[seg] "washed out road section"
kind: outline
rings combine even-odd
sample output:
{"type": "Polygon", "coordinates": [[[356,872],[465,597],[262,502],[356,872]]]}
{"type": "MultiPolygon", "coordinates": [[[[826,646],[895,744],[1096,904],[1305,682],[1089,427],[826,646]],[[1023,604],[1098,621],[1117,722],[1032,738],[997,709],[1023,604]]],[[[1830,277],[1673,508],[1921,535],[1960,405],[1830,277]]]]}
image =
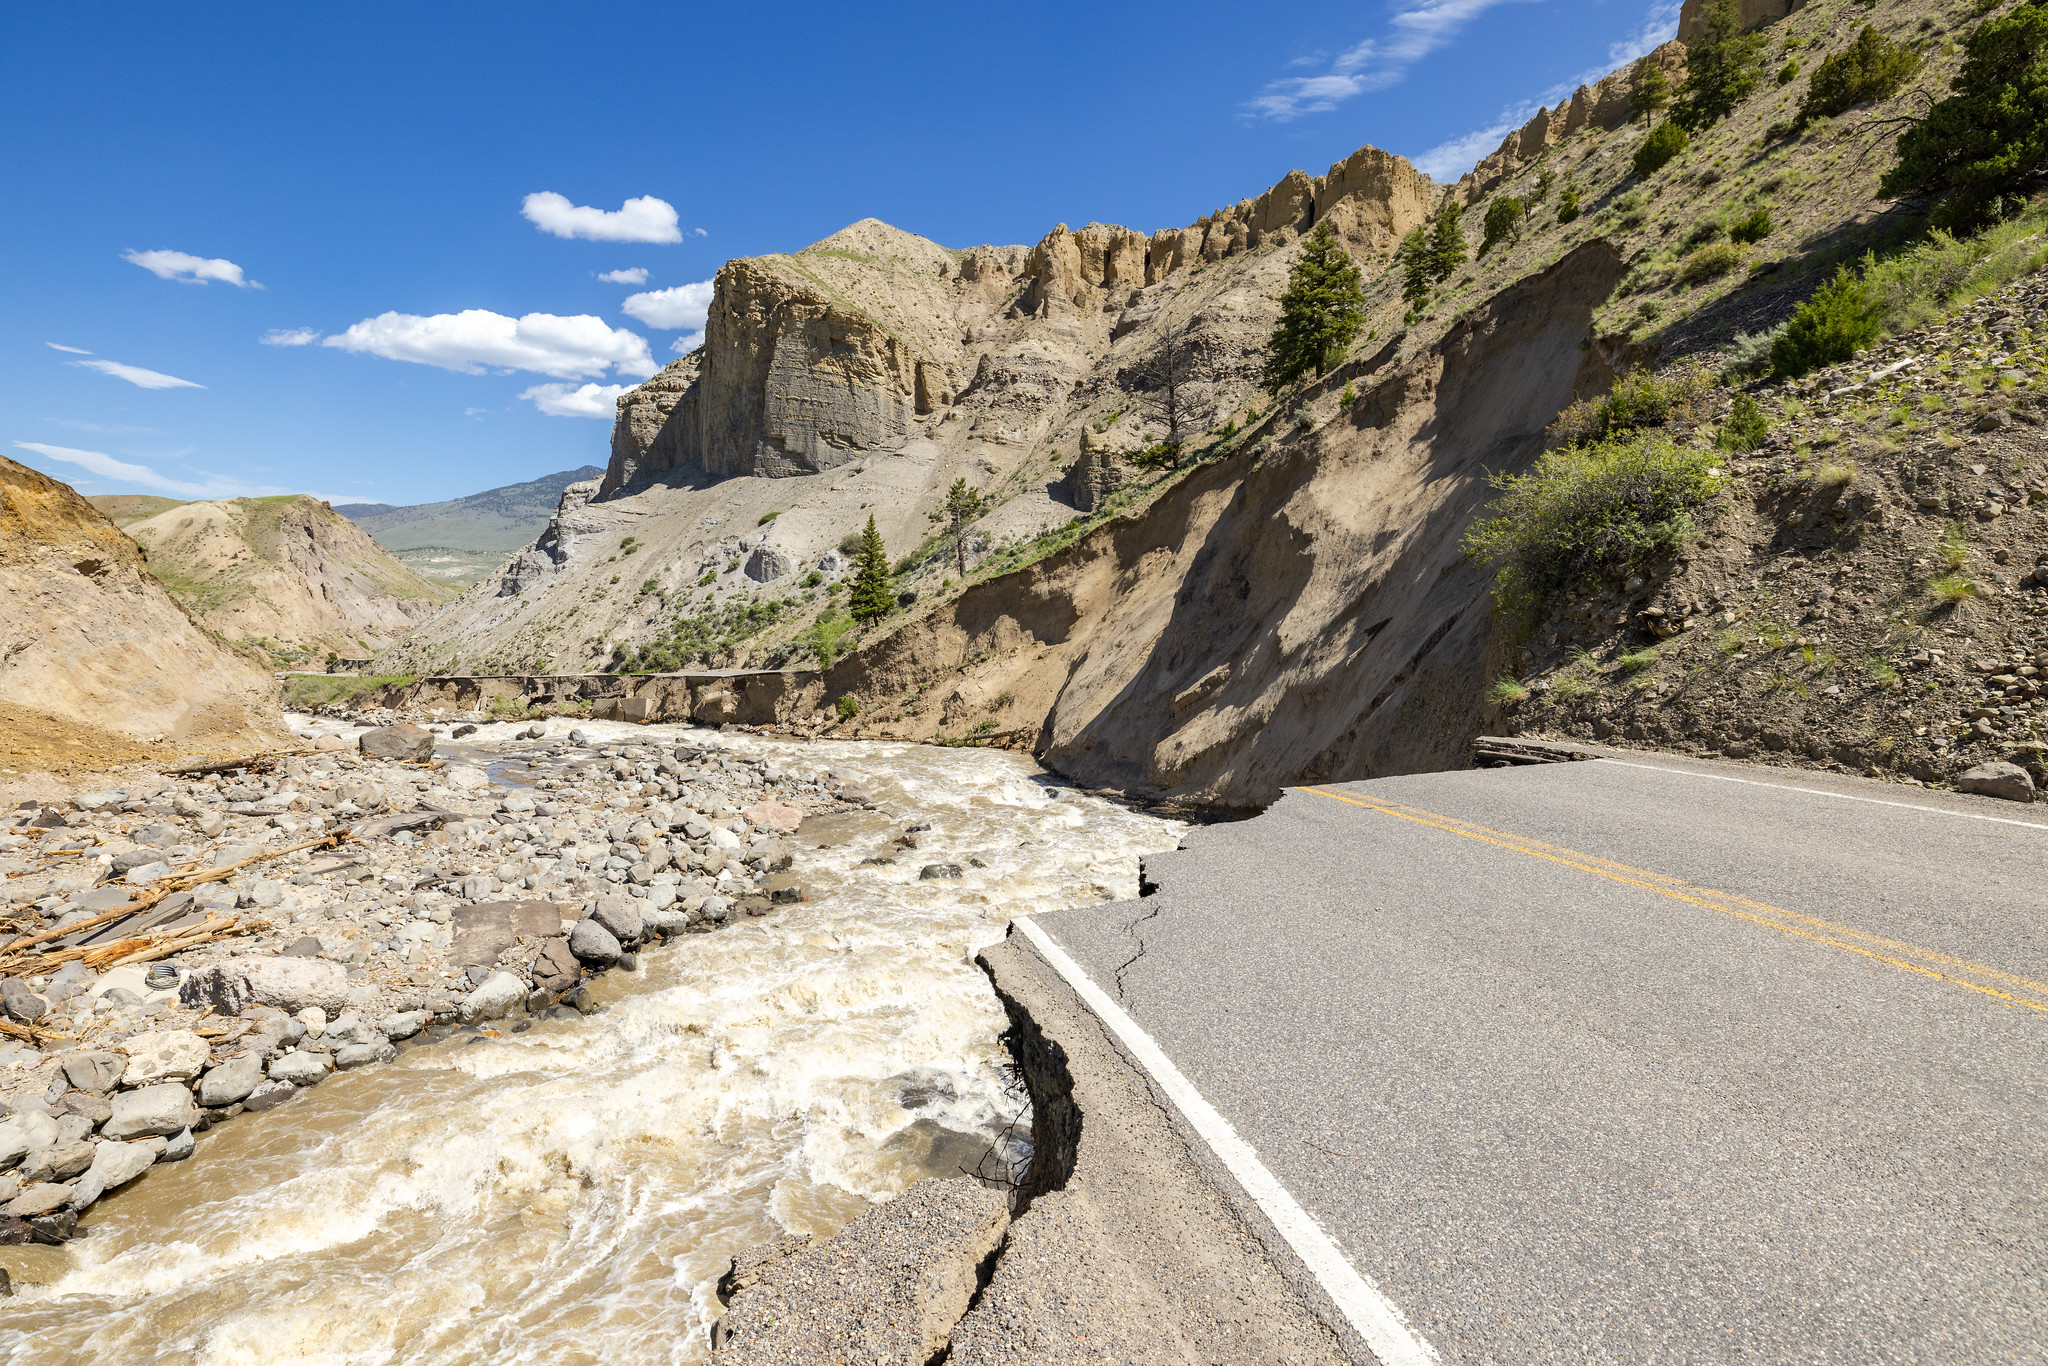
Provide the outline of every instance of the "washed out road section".
{"type": "Polygon", "coordinates": [[[1042,916],[1037,923],[1136,1020],[1345,1252],[1448,1361],[2026,1359],[2043,1352],[2041,1190],[2048,1187],[2040,1059],[2048,1028],[2048,831],[2032,809],[1848,780],[1646,758],[1435,774],[1293,791],[1258,820],[1197,830],[1182,851],[1149,859],[1154,897],[1042,916]]]}

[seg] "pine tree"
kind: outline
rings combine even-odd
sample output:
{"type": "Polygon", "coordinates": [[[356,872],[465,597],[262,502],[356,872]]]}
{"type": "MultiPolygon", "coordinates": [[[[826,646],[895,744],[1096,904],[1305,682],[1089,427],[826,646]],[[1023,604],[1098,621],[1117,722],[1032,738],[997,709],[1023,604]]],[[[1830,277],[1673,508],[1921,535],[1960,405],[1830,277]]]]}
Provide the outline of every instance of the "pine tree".
{"type": "Polygon", "coordinates": [[[1647,123],[1659,112],[1666,108],[1670,101],[1670,82],[1667,74],[1657,62],[1645,59],[1639,66],[1630,97],[1631,116],[1639,115],[1647,123]]]}
{"type": "Polygon", "coordinates": [[[955,480],[942,507],[928,514],[929,520],[944,526],[946,535],[951,538],[960,575],[964,580],[967,568],[965,558],[966,549],[965,534],[967,526],[986,512],[989,504],[963,477],[955,480]]]}
{"type": "Polygon", "coordinates": [[[871,624],[887,615],[894,605],[884,543],[871,513],[856,558],[856,572],[849,603],[850,614],[863,625],[871,624]]]}
{"type": "Polygon", "coordinates": [[[1462,231],[1460,206],[1448,199],[1439,209],[1432,222],[1429,235],[1430,268],[1432,279],[1439,283],[1448,279],[1468,258],[1467,243],[1462,231]]]}
{"type": "Polygon", "coordinates": [[[1403,296],[1412,307],[1420,307],[1427,299],[1432,289],[1431,258],[1427,238],[1423,229],[1419,225],[1408,233],[1397,250],[1395,259],[1402,268],[1404,275],[1403,296]]]}
{"type": "Polygon", "coordinates": [[[1986,20],[1965,40],[1965,61],[1951,83],[1951,94],[1933,105],[1923,118],[1908,125],[1898,140],[1898,163],[1885,174],[1880,193],[1888,197],[1924,194],[1938,196],[1932,215],[1933,225],[1952,232],[1967,232],[1998,218],[2034,185],[2048,155],[2048,5],[2026,3],[1986,20]]]}
{"type": "Polygon", "coordinates": [[[1282,312],[1269,345],[1263,380],[1264,388],[1274,393],[1312,370],[1319,377],[1342,353],[1359,330],[1364,317],[1364,299],[1360,271],[1326,221],[1312,230],[1291,270],[1288,287],[1281,299],[1282,312]]]}
{"type": "Polygon", "coordinates": [[[1526,207],[1520,198],[1509,196],[1499,196],[1490,203],[1484,219],[1484,238],[1478,253],[1481,258],[1503,239],[1512,244],[1520,238],[1526,218],[1526,207]]]}
{"type": "Polygon", "coordinates": [[[1744,32],[1734,0],[1716,0],[1706,12],[1701,36],[1687,43],[1688,73],[1672,109],[1672,119],[1689,132],[1699,132],[1729,115],[1756,87],[1760,78],[1764,38],[1760,34],[1744,32]]]}

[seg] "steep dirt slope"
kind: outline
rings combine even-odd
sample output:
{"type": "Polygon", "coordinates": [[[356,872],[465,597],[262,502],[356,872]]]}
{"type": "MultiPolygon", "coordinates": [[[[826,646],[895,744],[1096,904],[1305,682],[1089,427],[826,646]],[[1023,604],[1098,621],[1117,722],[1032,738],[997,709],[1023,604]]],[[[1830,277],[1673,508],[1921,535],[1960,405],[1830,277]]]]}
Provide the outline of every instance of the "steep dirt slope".
{"type": "Polygon", "coordinates": [[[122,495],[94,495],[87,500],[109,518],[116,526],[124,528],[130,524],[182,505],[180,500],[151,495],[126,494],[122,495]]]}
{"type": "Polygon", "coordinates": [[[139,547],[68,486],[0,456],[0,709],[6,710],[11,728],[60,730],[82,745],[106,734],[133,742],[189,747],[284,738],[273,679],[258,663],[219,644],[147,573],[139,547]]]}
{"type": "Polygon", "coordinates": [[[226,638],[258,644],[281,660],[318,656],[331,649],[352,657],[387,645],[448,599],[454,590],[418,576],[397,561],[360,528],[314,497],[294,495],[181,504],[126,526],[127,534],[142,546],[152,572],[208,627],[226,638]]]}
{"type": "Polygon", "coordinates": [[[1028,570],[973,587],[952,604],[852,657],[828,674],[823,701],[852,693],[879,733],[924,737],[984,717],[995,731],[1028,731],[1049,765],[1083,782],[1233,806],[1267,801],[1287,782],[1361,776],[1455,763],[1484,714],[1478,687],[1501,657],[1485,577],[1460,555],[1458,535],[1491,493],[1489,475],[1519,469],[1542,448],[1545,428],[1576,393],[1612,378],[1588,323],[1624,269],[1612,245],[1598,240],[1494,299],[1433,349],[1393,369],[1349,407],[1336,406],[1334,389],[1359,377],[1351,366],[1300,398],[1329,417],[1312,430],[1201,469],[1141,513],[1117,520],[1028,570]]]}

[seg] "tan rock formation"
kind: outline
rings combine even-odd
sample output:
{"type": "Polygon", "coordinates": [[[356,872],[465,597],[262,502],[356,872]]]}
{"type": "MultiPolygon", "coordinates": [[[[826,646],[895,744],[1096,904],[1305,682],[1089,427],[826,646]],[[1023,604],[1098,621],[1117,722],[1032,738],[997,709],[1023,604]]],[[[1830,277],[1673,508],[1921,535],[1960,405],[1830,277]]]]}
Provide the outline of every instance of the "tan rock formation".
{"type": "Polygon", "coordinates": [[[214,744],[274,743],[285,739],[274,680],[260,664],[220,644],[197,624],[146,569],[141,549],[71,487],[0,456],[0,700],[18,725],[24,712],[85,735],[108,733],[128,740],[190,748],[214,744]]]}
{"type": "Polygon", "coordinates": [[[1066,493],[1073,506],[1084,512],[1092,512],[1125,484],[1127,471],[1120,453],[1089,427],[1084,427],[1081,434],[1079,456],[1065,478],[1066,493]]]}
{"type": "Polygon", "coordinates": [[[128,525],[126,533],[142,546],[151,570],[205,626],[230,639],[266,641],[284,649],[318,656],[331,649],[351,658],[386,647],[455,596],[454,587],[423,578],[395,559],[363,530],[319,500],[299,495],[180,504],[128,525]]]}
{"type": "MultiPolygon", "coordinates": [[[[1774,22],[1803,7],[1807,0],[1735,0],[1740,21],[1746,29],[1774,22]]],[[[1705,16],[1713,0],[1684,0],[1681,9],[1677,37],[1680,42],[1696,39],[1704,29],[1705,16]]]]}
{"type": "Polygon", "coordinates": [[[1685,45],[1674,39],[1630,65],[1607,75],[1592,86],[1581,86],[1572,97],[1553,108],[1539,109],[1523,127],[1509,134],[1497,150],[1481,160],[1449,192],[1463,204],[1472,204],[1504,181],[1522,173],[1551,148],[1572,135],[1589,128],[1611,130],[1623,126],[1633,115],[1632,95],[1643,71],[1651,64],[1662,68],[1672,89],[1685,79],[1685,45]]]}

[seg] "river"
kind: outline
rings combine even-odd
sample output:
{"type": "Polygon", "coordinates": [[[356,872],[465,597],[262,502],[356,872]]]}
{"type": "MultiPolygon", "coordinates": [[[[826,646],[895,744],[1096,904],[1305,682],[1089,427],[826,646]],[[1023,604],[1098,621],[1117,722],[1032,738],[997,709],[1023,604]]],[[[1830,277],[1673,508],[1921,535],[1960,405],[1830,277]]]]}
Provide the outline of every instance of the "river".
{"type": "MultiPolygon", "coordinates": [[[[239,1118],[203,1138],[193,1161],[161,1168],[91,1211],[89,1237],[60,1248],[0,1248],[18,1293],[0,1304],[0,1358],[12,1363],[241,1364],[670,1363],[705,1359],[717,1279],[737,1250],[794,1234],[825,1234],[916,1179],[980,1167],[994,1174],[1028,1150],[1014,1131],[1025,1100],[1005,1079],[1001,1008],[971,957],[1017,914],[1135,896],[1139,855],[1174,845],[1183,827],[1064,789],[1024,758],[1007,752],[881,743],[802,744],[729,734],[721,742],[789,764],[858,774],[875,788],[879,811],[812,818],[793,840],[810,900],[786,912],[675,940],[595,985],[608,1009],[584,1021],[539,1023],[525,1033],[415,1047],[393,1065],[339,1075],[280,1109],[239,1118]],[[963,880],[919,881],[921,865],[960,862],[963,880]],[[929,820],[914,851],[896,847],[898,832],[929,820]]],[[[597,735],[674,742],[687,728],[591,725],[597,735]]]]}

